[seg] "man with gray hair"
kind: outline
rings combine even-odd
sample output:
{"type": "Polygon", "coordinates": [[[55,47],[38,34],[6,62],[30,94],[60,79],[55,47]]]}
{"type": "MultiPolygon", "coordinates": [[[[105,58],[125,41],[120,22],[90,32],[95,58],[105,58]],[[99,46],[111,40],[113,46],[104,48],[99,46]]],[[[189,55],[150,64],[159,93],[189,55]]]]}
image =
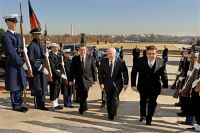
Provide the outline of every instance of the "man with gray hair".
{"type": "Polygon", "coordinates": [[[119,95],[123,88],[126,90],[128,86],[128,81],[129,79],[128,74],[128,70],[126,65],[123,59],[117,58],[116,57],[116,49],[114,48],[109,48],[107,51],[107,58],[102,59],[98,70],[100,87],[102,90],[105,89],[107,101],[107,105],[108,119],[110,120],[114,120],[114,116],[116,116],[117,105],[119,97],[119,95]]]}

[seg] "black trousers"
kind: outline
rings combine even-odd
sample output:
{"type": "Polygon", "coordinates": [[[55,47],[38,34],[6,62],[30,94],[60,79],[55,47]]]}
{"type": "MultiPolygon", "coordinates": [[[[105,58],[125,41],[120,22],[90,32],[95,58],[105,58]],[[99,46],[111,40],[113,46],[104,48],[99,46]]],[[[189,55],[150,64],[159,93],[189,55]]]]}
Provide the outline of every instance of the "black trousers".
{"type": "Polygon", "coordinates": [[[80,106],[79,111],[82,112],[86,111],[87,107],[87,104],[88,92],[89,89],[86,89],[82,87],[83,88],[80,88],[76,91],[80,91],[78,92],[80,95],[80,106]]]}
{"type": "Polygon", "coordinates": [[[59,84],[50,83],[50,100],[52,101],[56,100],[59,96],[60,91],[61,87],[61,85],[59,84]]]}
{"type": "Polygon", "coordinates": [[[40,95],[42,96],[34,96],[34,97],[35,102],[34,100],[35,105],[36,110],[37,108],[41,108],[45,107],[45,95],[40,95]]]}
{"type": "Polygon", "coordinates": [[[12,107],[14,109],[18,109],[22,107],[23,98],[22,100],[23,92],[23,90],[18,90],[20,91],[10,91],[10,95],[12,107]]]}
{"type": "Polygon", "coordinates": [[[192,91],[191,95],[191,99],[192,103],[191,101],[192,106],[192,110],[194,111],[195,118],[198,125],[200,125],[200,111],[199,107],[200,103],[200,97],[198,92],[192,91]]]}
{"type": "Polygon", "coordinates": [[[115,116],[117,112],[117,109],[119,101],[119,95],[115,88],[114,87],[112,88],[108,88],[110,89],[106,90],[106,94],[107,104],[107,109],[108,115],[114,115],[115,116]]]}
{"type": "Polygon", "coordinates": [[[147,118],[152,118],[154,114],[157,104],[157,100],[156,102],[158,95],[158,94],[150,92],[141,92],[139,93],[140,95],[140,116],[149,117],[147,118]],[[148,112],[146,114],[146,108],[148,112]]]}

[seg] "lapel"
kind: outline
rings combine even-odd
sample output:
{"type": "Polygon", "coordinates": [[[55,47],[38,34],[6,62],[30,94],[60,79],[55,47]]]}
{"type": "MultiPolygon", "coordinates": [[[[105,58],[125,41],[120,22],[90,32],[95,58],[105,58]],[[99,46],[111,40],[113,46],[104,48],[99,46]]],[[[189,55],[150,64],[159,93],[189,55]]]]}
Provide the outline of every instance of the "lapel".
{"type": "Polygon", "coordinates": [[[157,58],[156,58],[155,62],[156,64],[154,72],[155,74],[158,69],[159,67],[159,62],[157,58]]]}
{"type": "Polygon", "coordinates": [[[114,64],[112,77],[114,77],[114,76],[118,69],[115,68],[119,65],[117,65],[118,63],[118,59],[116,57],[114,64]]]}
{"type": "Polygon", "coordinates": [[[106,73],[110,75],[111,75],[110,70],[109,63],[109,59],[107,58],[105,58],[105,65],[106,69],[104,70],[108,71],[106,73]]]}
{"type": "Polygon", "coordinates": [[[83,71],[82,67],[82,63],[81,60],[82,56],[80,54],[78,57],[78,63],[77,61],[78,65],[76,65],[81,67],[79,68],[81,71],[82,72],[86,71],[85,70],[86,65],[86,61],[87,57],[84,58],[86,58],[85,61],[85,66],[83,71]]]}
{"type": "Polygon", "coordinates": [[[85,58],[85,63],[84,61],[85,65],[84,63],[85,67],[84,65],[84,71],[88,69],[86,68],[89,67],[89,63],[90,64],[88,55],[86,55],[85,58]]]}
{"type": "Polygon", "coordinates": [[[10,37],[13,42],[14,40],[14,47],[18,47],[16,48],[20,47],[18,46],[19,42],[18,40],[20,39],[16,38],[18,37],[14,35],[14,34],[7,30],[7,32],[6,32],[9,37],[10,37]]]}
{"type": "Polygon", "coordinates": [[[146,68],[149,70],[150,68],[148,63],[148,59],[146,57],[145,60],[145,65],[144,63],[145,67],[146,68]]]}

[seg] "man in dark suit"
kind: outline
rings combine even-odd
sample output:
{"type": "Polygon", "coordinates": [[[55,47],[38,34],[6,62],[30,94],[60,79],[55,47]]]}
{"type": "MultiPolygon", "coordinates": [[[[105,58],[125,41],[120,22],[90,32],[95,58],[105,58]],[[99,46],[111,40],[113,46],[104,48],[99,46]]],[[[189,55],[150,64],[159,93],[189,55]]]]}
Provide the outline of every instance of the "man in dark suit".
{"type": "Polygon", "coordinates": [[[162,58],[165,64],[167,63],[168,59],[168,49],[164,44],[164,49],[162,54],[162,58]]]}
{"type": "Polygon", "coordinates": [[[165,65],[162,59],[156,57],[157,48],[154,46],[148,46],[147,49],[147,57],[142,57],[140,58],[134,63],[131,74],[131,86],[134,91],[138,90],[140,95],[140,121],[143,121],[146,117],[146,123],[147,125],[151,125],[152,118],[155,111],[156,105],[157,107],[157,103],[156,101],[158,96],[161,92],[161,87],[160,76],[163,84],[163,90],[166,90],[168,87],[168,79],[166,71],[165,65]],[[136,90],[136,81],[137,73],[139,73],[138,81],[136,90]],[[148,112],[146,115],[146,107],[148,103],[148,112]]]}
{"type": "Polygon", "coordinates": [[[141,49],[137,48],[137,44],[136,46],[132,51],[133,59],[133,63],[139,58],[140,54],[140,50],[141,49]]]}
{"type": "Polygon", "coordinates": [[[87,100],[89,88],[91,87],[93,83],[96,83],[97,79],[96,71],[96,67],[95,63],[92,59],[92,57],[88,56],[86,53],[86,47],[85,45],[81,45],[79,49],[80,53],[80,55],[76,56],[72,59],[71,69],[70,74],[71,72],[70,81],[70,85],[74,84],[73,83],[74,78],[77,85],[77,91],[79,91],[80,97],[80,105],[79,112],[80,114],[84,114],[84,113],[87,109],[87,100]]]}
{"type": "Polygon", "coordinates": [[[128,85],[128,79],[129,81],[128,74],[128,70],[124,61],[125,60],[119,59],[121,58],[116,58],[116,52],[115,48],[111,48],[107,50],[108,56],[108,58],[103,58],[101,62],[98,70],[100,87],[103,91],[104,88],[106,92],[107,104],[108,119],[110,120],[114,120],[114,116],[116,116],[117,106],[119,95],[123,88],[126,90],[128,85]]]}
{"type": "Polygon", "coordinates": [[[6,69],[5,72],[5,86],[8,91],[10,91],[10,95],[12,106],[13,111],[24,112],[28,111],[28,108],[27,108],[22,105],[22,102],[23,88],[24,90],[27,84],[25,73],[25,69],[23,67],[24,62],[21,56],[21,47],[22,47],[20,35],[15,32],[17,28],[17,18],[16,14],[14,14],[4,17],[8,30],[3,34],[1,38],[2,46],[5,51],[7,55],[6,69]]]}
{"type": "Polygon", "coordinates": [[[29,87],[31,91],[31,95],[34,96],[34,100],[35,108],[37,109],[44,110],[48,111],[49,109],[45,107],[45,96],[47,92],[47,76],[49,72],[45,66],[45,58],[44,47],[41,43],[41,29],[37,28],[33,29],[29,32],[32,34],[33,39],[28,47],[28,54],[30,61],[31,66],[33,71],[33,77],[31,78],[29,78],[29,87]]]}

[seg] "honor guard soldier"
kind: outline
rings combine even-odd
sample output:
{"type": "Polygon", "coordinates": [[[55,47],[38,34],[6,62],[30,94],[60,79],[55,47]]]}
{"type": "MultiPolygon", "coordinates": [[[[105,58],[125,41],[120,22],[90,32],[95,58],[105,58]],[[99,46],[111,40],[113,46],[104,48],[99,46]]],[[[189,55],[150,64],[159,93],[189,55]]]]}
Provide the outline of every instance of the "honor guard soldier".
{"type": "Polygon", "coordinates": [[[6,16],[4,17],[8,30],[2,35],[1,40],[3,48],[5,51],[7,55],[6,69],[5,72],[5,86],[8,91],[10,91],[10,95],[12,106],[13,111],[24,112],[28,111],[28,108],[24,107],[22,103],[23,88],[24,89],[25,89],[27,84],[25,72],[25,70],[23,67],[24,62],[21,56],[21,47],[22,47],[20,35],[16,33],[18,19],[17,21],[17,16],[16,14],[12,14],[8,16],[6,16]]]}
{"type": "Polygon", "coordinates": [[[45,58],[44,47],[41,43],[40,41],[41,39],[41,29],[37,28],[30,30],[30,34],[31,33],[33,39],[28,47],[28,54],[30,62],[33,72],[33,77],[29,79],[29,86],[31,91],[31,95],[34,96],[34,101],[36,110],[37,109],[46,110],[48,111],[49,109],[45,107],[45,95],[47,92],[47,77],[48,73],[49,73],[45,67],[45,58]]]}
{"type": "MultiPolygon", "coordinates": [[[[72,99],[71,101],[72,96],[73,86],[68,84],[70,83],[68,81],[67,84],[63,84],[65,83],[63,81],[62,86],[61,92],[63,95],[64,103],[64,107],[73,108],[72,103],[72,99]]],[[[64,49],[63,52],[64,60],[63,58],[64,62],[64,66],[67,78],[68,79],[70,79],[70,72],[72,60],[70,58],[70,54],[71,50],[69,49],[64,49]]]]}
{"type": "Polygon", "coordinates": [[[58,100],[61,87],[61,79],[67,79],[67,76],[63,74],[61,74],[60,70],[61,66],[60,61],[60,56],[59,51],[58,53],[59,48],[58,44],[52,44],[51,47],[51,52],[49,54],[49,60],[51,68],[52,74],[53,82],[50,83],[50,99],[52,102],[52,106],[54,110],[60,110],[64,108],[58,104],[58,100]]]}

